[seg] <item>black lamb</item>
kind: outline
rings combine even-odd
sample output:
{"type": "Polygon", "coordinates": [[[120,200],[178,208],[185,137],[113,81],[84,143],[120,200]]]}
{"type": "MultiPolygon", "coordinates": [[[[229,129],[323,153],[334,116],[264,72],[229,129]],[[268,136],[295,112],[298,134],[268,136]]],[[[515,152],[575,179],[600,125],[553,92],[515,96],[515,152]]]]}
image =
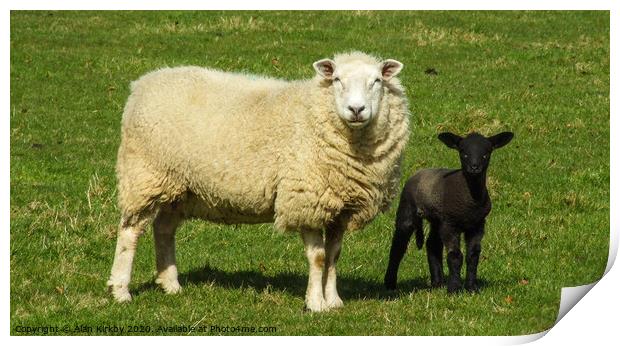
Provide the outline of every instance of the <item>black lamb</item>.
{"type": "Polygon", "coordinates": [[[442,257],[444,245],[447,251],[447,263],[449,270],[447,289],[450,294],[461,289],[461,279],[460,275],[463,259],[460,247],[460,234],[464,233],[466,245],[466,271],[465,288],[470,291],[478,291],[477,272],[485,221],[491,209],[491,203],[486,184],[486,174],[492,151],[509,143],[513,137],[512,132],[503,132],[487,138],[477,133],[473,133],[464,138],[451,133],[442,133],[437,137],[449,147],[459,151],[461,164],[461,169],[422,169],[408,180],[402,192],[399,206],[396,217],[396,226],[392,242],[388,267],[384,280],[387,289],[396,289],[398,267],[406,251],[408,243],[415,230],[416,236],[416,245],[421,250],[424,240],[422,218],[430,222],[430,233],[426,242],[426,247],[432,287],[438,287],[444,284],[442,257]]]}

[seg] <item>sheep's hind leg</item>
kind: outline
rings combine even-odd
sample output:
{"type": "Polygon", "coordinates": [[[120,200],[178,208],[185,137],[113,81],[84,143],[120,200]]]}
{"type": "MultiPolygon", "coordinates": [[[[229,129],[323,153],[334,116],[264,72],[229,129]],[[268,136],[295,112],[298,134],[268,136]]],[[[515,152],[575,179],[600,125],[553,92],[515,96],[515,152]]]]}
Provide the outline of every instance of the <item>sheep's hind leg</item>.
{"type": "Polygon", "coordinates": [[[410,201],[407,194],[403,192],[397,212],[395,225],[395,229],[390,250],[388,267],[384,279],[384,284],[387,289],[392,290],[396,289],[397,285],[397,275],[400,264],[406,252],[411,237],[416,230],[416,241],[419,247],[423,241],[422,219],[418,216],[415,204],[410,201]]]}
{"type": "Polygon", "coordinates": [[[309,277],[305,300],[305,306],[307,310],[314,312],[320,312],[328,309],[327,305],[324,298],[322,281],[325,258],[325,249],[322,231],[312,230],[303,230],[301,233],[305,248],[305,252],[309,263],[309,277]]]}
{"type": "Polygon", "coordinates": [[[468,291],[473,292],[477,292],[479,288],[477,281],[477,269],[479,260],[479,256],[481,252],[481,240],[483,236],[484,232],[484,228],[482,227],[470,233],[466,233],[465,236],[467,252],[466,253],[466,272],[465,287],[468,291]]]}
{"type": "Polygon", "coordinates": [[[344,230],[339,227],[335,227],[327,230],[326,235],[326,242],[325,246],[326,252],[326,258],[323,279],[324,295],[328,308],[338,308],[344,305],[337,291],[336,268],[336,264],[340,254],[344,231],[344,230]]]}
{"type": "Polygon", "coordinates": [[[447,262],[449,270],[449,275],[447,283],[447,289],[448,293],[456,293],[461,287],[461,279],[460,275],[462,266],[463,258],[462,252],[460,250],[460,235],[455,228],[444,223],[440,227],[440,233],[442,241],[447,250],[447,262]]]}
{"type": "Polygon", "coordinates": [[[431,230],[426,243],[427,257],[430,272],[431,286],[435,288],[442,286],[444,284],[443,265],[443,244],[439,232],[439,225],[437,221],[433,221],[431,224],[431,230]]]}
{"type": "Polygon", "coordinates": [[[167,294],[173,294],[181,291],[181,287],[178,281],[178,274],[176,265],[175,250],[175,236],[176,230],[180,223],[181,219],[178,214],[168,210],[161,210],[155,219],[154,224],[154,235],[156,255],[157,277],[155,282],[160,285],[167,294]]]}
{"type": "Polygon", "coordinates": [[[143,219],[136,222],[128,222],[128,218],[123,218],[118,232],[116,249],[110,277],[107,283],[108,287],[115,299],[119,302],[126,302],[131,301],[131,295],[128,287],[130,282],[134,257],[138,239],[143,232],[146,226],[147,220],[143,219]]]}

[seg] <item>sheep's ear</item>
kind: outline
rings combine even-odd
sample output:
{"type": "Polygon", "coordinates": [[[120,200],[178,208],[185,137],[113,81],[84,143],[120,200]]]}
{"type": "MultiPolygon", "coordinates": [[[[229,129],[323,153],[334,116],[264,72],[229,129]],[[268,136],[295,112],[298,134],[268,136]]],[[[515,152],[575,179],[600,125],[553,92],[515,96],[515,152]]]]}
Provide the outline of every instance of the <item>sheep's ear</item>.
{"type": "Polygon", "coordinates": [[[323,59],[313,63],[313,66],[317,73],[321,76],[326,79],[333,79],[333,74],[335,70],[336,66],[335,62],[330,59],[323,59]]]}
{"type": "Polygon", "coordinates": [[[445,133],[441,133],[438,135],[438,139],[440,140],[450,148],[457,149],[458,149],[459,142],[463,139],[459,136],[455,134],[448,132],[443,132],[445,133]]]}
{"type": "Polygon", "coordinates": [[[381,71],[383,79],[386,80],[386,81],[399,74],[403,67],[403,64],[400,62],[392,59],[388,59],[381,63],[381,71]]]}
{"type": "Polygon", "coordinates": [[[514,135],[512,132],[503,132],[496,135],[487,138],[492,144],[494,149],[500,148],[504,146],[510,142],[513,139],[514,135]]]}

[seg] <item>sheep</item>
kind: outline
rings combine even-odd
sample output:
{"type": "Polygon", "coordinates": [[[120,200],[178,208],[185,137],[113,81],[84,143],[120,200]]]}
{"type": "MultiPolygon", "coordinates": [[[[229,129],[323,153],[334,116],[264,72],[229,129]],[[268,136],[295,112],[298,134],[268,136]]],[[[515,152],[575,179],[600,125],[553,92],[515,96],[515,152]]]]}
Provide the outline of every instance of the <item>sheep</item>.
{"type": "Polygon", "coordinates": [[[491,212],[491,202],[486,185],[486,174],[489,163],[491,152],[509,143],[513,137],[513,132],[504,132],[487,138],[475,132],[464,138],[451,133],[442,133],[437,137],[450,148],[457,149],[460,155],[461,169],[424,169],[419,171],[407,181],[402,191],[396,218],[396,225],[389,256],[389,264],[384,279],[385,288],[396,289],[398,267],[404,255],[413,232],[416,232],[416,246],[421,249],[424,241],[423,226],[423,218],[430,222],[430,233],[426,242],[427,257],[432,287],[438,287],[444,285],[442,257],[443,247],[446,246],[448,271],[447,292],[453,293],[461,289],[461,279],[460,275],[463,258],[460,248],[460,234],[464,233],[466,245],[466,271],[465,288],[472,292],[478,291],[477,270],[486,216],[491,212]]]}
{"type": "Polygon", "coordinates": [[[108,286],[114,298],[120,302],[132,300],[128,289],[137,240],[148,225],[153,222],[157,272],[156,281],[167,294],[180,292],[175,255],[175,231],[184,219],[195,218],[226,224],[274,223],[274,229],[301,233],[309,266],[309,276],[305,300],[306,310],[316,312],[344,306],[336,288],[336,267],[344,232],[363,228],[380,212],[386,211],[398,191],[401,158],[409,137],[409,111],[405,91],[397,77],[404,65],[392,58],[382,61],[360,52],[350,52],[313,63],[316,75],[309,80],[287,81],[197,67],[165,68],[145,75],[133,83],[122,119],[121,142],[117,157],[118,200],[121,216],[116,249],[108,286]]]}

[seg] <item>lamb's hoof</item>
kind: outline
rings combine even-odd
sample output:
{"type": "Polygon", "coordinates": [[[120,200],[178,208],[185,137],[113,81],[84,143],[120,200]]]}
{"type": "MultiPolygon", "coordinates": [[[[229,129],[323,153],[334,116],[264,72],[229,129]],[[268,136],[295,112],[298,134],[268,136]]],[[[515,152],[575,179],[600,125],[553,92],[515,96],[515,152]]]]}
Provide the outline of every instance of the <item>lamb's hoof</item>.
{"type": "Polygon", "coordinates": [[[335,297],[330,299],[326,299],[327,305],[327,307],[330,309],[334,309],[341,308],[345,305],[344,304],[340,297],[338,296],[335,297]]]}
{"type": "Polygon", "coordinates": [[[454,294],[458,292],[461,288],[461,284],[458,282],[449,282],[447,288],[447,292],[450,294],[454,294]]]}
{"type": "Polygon", "coordinates": [[[473,282],[474,283],[467,283],[465,284],[465,288],[468,292],[473,293],[479,293],[480,289],[480,288],[477,283],[473,282]]]}
{"type": "Polygon", "coordinates": [[[163,289],[166,294],[175,294],[179,293],[183,290],[182,289],[178,281],[179,280],[167,280],[158,278],[154,281],[163,289]]]}
{"type": "Polygon", "coordinates": [[[387,277],[387,275],[384,280],[384,285],[387,290],[396,290],[397,288],[397,282],[396,278],[387,277]]]}
{"type": "Polygon", "coordinates": [[[308,299],[305,303],[304,310],[306,312],[321,312],[326,311],[329,309],[324,299],[318,300],[318,299],[314,301],[308,301],[308,299]]]}
{"type": "Polygon", "coordinates": [[[437,280],[439,281],[432,281],[431,284],[431,288],[433,288],[434,289],[443,287],[445,284],[446,283],[442,280],[437,280]]]}
{"type": "Polygon", "coordinates": [[[120,285],[116,285],[109,283],[108,284],[108,289],[109,291],[117,302],[122,303],[130,302],[132,300],[132,296],[129,292],[128,287],[120,285]]]}

